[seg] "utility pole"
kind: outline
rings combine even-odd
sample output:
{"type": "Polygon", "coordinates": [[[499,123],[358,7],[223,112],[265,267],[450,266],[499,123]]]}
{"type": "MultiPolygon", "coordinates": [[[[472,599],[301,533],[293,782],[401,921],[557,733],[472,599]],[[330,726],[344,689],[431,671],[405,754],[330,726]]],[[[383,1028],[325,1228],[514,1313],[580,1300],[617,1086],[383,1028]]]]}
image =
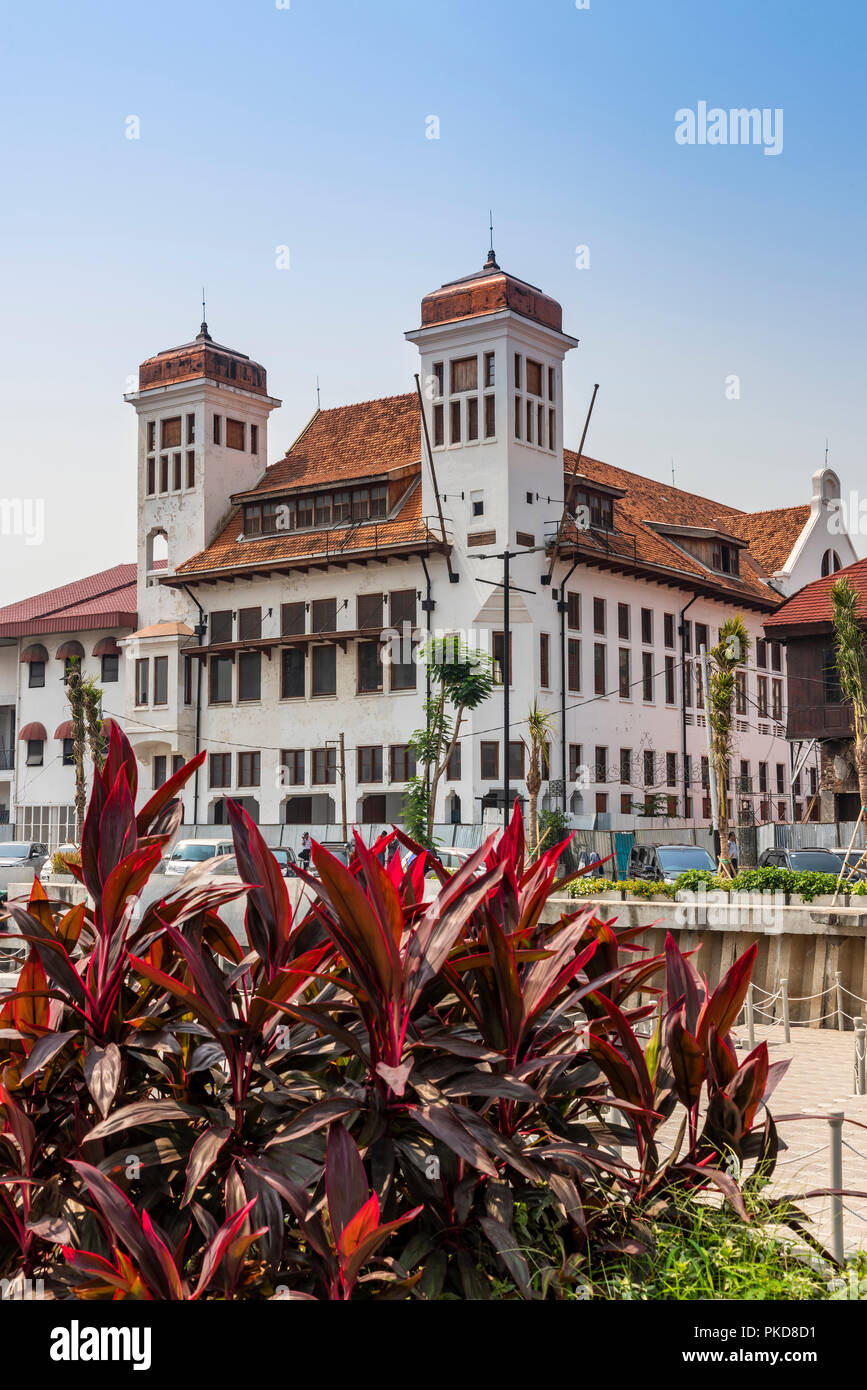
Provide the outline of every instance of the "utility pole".
{"type": "Polygon", "coordinates": [[[711,698],[706,647],[703,643],[700,648],[700,654],[704,695],[706,732],[708,755],[708,770],[715,855],[718,865],[721,851],[720,843],[716,773],[714,761],[710,712],[711,708],[711,698]]]}
{"type": "Polygon", "coordinates": [[[339,736],[340,762],[341,795],[342,829],[342,838],[346,843],[348,830],[347,825],[346,788],[345,743],[343,730],[339,736]]]}

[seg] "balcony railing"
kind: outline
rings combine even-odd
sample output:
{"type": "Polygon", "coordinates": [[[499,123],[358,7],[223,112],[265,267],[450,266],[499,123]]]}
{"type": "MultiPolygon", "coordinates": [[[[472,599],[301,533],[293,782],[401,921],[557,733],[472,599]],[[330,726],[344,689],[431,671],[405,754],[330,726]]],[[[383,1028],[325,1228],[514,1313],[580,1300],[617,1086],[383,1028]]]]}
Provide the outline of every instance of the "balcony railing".
{"type": "Polygon", "coordinates": [[[0,771],[7,771],[14,769],[14,749],[6,749],[0,748],[0,771]]]}

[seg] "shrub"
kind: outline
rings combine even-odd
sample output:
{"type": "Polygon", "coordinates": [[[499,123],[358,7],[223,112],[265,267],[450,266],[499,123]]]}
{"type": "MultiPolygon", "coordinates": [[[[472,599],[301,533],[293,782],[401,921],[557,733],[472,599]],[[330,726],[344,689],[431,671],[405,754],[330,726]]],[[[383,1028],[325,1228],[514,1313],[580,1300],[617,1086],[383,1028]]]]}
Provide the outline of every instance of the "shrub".
{"type": "Polygon", "coordinates": [[[177,793],[205,756],[188,763],[135,815],[136,759],[114,724],[105,765],[96,772],[76,873],[95,906],[52,903],[37,879],[28,904],[8,908],[29,952],[15,989],[0,1002],[0,1276],[39,1276],[55,1297],[179,1299],[489,1298],[506,1281],[527,1299],[540,1294],[524,1250],[555,1224],[569,1253],[594,1264],[647,1248],[647,1222],[674,1201],[690,1205],[715,1191],[746,1219],[742,1182],[729,1171],[771,1173],[778,1143],[766,1102],[788,1063],[770,1063],[764,1042],[739,1062],[729,1035],[746,993],[756,949],[751,946],[712,991],[669,936],[663,956],[649,957],[638,928],[618,931],[586,905],[543,924],[543,907],[569,881],[556,878],[562,843],[528,864],[520,810],[452,875],[402,831],[390,831],[368,850],[359,837],[349,868],[315,844],[316,877],[298,869],[313,900],[294,918],[285,883],[256,826],[235,801],[228,804],[240,880],[209,881],[195,868],[133,924],[132,907],[181,820],[177,793]],[[658,1130],[680,1107],[686,1135],[677,1155],[662,1159],[658,1130]],[[245,940],[238,940],[219,916],[222,905],[241,896],[246,899],[245,940]],[[656,1012],[656,1030],[643,1047],[634,1026],[656,1012]],[[441,881],[435,901],[423,901],[428,869],[441,881]],[[658,1006],[630,1007],[637,989],[658,998],[658,1006]],[[398,844],[418,853],[405,871],[398,844]]]}
{"type": "Polygon", "coordinates": [[[571,896],[591,899],[603,892],[614,890],[623,891],[631,897],[648,899],[673,898],[675,885],[663,881],[645,880],[612,880],[586,877],[577,879],[568,887],[571,896]]]}

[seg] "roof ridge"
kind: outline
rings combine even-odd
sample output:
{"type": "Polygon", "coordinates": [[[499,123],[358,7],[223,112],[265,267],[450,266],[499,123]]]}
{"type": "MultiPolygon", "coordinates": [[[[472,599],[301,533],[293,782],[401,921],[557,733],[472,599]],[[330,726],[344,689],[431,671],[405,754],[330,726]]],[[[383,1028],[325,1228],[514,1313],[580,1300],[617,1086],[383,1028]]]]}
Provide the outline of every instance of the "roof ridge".
{"type": "Polygon", "coordinates": [[[70,590],[118,570],[126,570],[131,571],[130,577],[125,580],[112,584],[72,603],[68,597],[64,600],[57,599],[54,606],[30,615],[34,618],[48,618],[68,607],[78,605],[84,601],[90,601],[97,597],[104,597],[137,583],[137,563],[122,562],[108,568],[16,601],[0,608],[0,622],[4,615],[24,604],[34,604],[53,595],[69,594],[70,590]]]}

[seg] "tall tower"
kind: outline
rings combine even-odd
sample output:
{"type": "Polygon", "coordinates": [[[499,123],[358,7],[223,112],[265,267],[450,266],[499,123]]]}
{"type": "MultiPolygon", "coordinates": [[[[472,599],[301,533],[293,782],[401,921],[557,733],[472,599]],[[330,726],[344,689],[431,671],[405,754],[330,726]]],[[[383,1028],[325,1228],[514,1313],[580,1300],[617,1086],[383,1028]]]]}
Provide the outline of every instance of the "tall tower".
{"type": "Polygon", "coordinates": [[[187,605],[176,590],[161,585],[159,579],[211,543],[228,510],[231,494],[253,487],[265,470],[267,458],[267,424],[270,411],[282,403],[267,394],[265,369],[244,354],[215,343],[204,321],[194,341],[158,354],[140,365],[138,390],[125,396],[138,414],[138,607],[140,628],[179,617],[187,605]]]}
{"type": "MultiPolygon", "coordinates": [[[[419,347],[426,417],[443,507],[457,547],[526,545],[528,536],[541,543],[543,519],[558,507],[539,503],[536,496],[563,500],[563,437],[562,366],[565,355],[578,341],[562,332],[562,306],[539,290],[500,269],[492,247],[482,271],[446,284],[422,299],[420,327],[405,336],[419,347]]],[[[434,518],[438,512],[428,469],[423,470],[423,513],[434,518]]]]}

